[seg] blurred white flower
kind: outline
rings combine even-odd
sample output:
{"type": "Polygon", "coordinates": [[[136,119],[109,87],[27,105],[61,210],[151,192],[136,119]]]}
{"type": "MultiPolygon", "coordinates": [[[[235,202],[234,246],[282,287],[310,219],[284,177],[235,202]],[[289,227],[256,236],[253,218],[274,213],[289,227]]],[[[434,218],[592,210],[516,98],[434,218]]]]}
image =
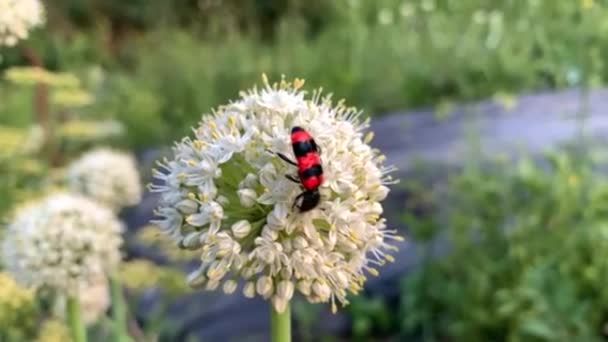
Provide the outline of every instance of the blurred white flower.
{"type": "Polygon", "coordinates": [[[16,44],[19,40],[26,39],[30,30],[35,27],[44,24],[45,20],[45,13],[43,5],[39,0],[0,0],[0,45],[12,46],[16,44]]]}
{"type": "Polygon", "coordinates": [[[111,303],[109,285],[106,276],[102,275],[99,275],[88,285],[81,283],[79,295],[79,299],[84,322],[87,324],[93,324],[99,320],[106,312],[109,308],[111,303]]]}
{"type": "Polygon", "coordinates": [[[503,24],[503,16],[502,12],[496,11],[492,11],[489,15],[489,28],[488,35],[486,41],[486,45],[488,49],[496,49],[498,46],[502,38],[504,29],[503,24]]]}
{"type": "Polygon", "coordinates": [[[575,66],[571,66],[566,69],[565,78],[569,86],[575,86],[579,84],[581,80],[581,73],[580,68],[579,68],[575,66]]]}
{"type": "Polygon", "coordinates": [[[134,205],[140,202],[142,194],[142,188],[136,162],[133,155],[103,147],[92,150],[86,153],[67,167],[66,175],[68,186],[71,191],[85,195],[117,211],[125,207],[134,205]]]}
{"type": "Polygon", "coordinates": [[[378,22],[382,25],[389,25],[393,23],[393,13],[391,9],[387,8],[382,8],[378,13],[378,22]]]}
{"type": "Polygon", "coordinates": [[[475,24],[482,25],[486,23],[488,19],[488,15],[487,14],[484,10],[480,9],[474,12],[472,17],[473,21],[475,24]]]}
{"type": "Polygon", "coordinates": [[[215,289],[222,283],[225,292],[233,292],[237,280],[242,277],[245,281],[243,292],[247,298],[257,294],[270,300],[278,311],[283,311],[296,289],[312,302],[332,302],[332,309],[336,310],[335,300],[346,304],[347,292],[358,293],[365,280],[364,271],[377,275],[375,267],[393,259],[387,252],[395,249],[389,241],[402,239],[386,227],[380,202],[388,195],[387,185],[394,182],[388,174],[394,168],[383,166],[384,156],[368,145],[371,135],[363,134],[369,122],[359,120],[359,112],[342,104],[333,105],[329,97],[322,98],[320,92],[315,92],[309,100],[299,88],[304,82],[296,79],[293,84],[283,81],[278,85],[265,84],[262,90],[253,89],[243,93],[241,98],[202,118],[193,138],[185,138],[174,146],[174,158],[160,163],[161,169],[153,171],[160,184],[149,185],[151,190],[160,193],[159,219],[154,222],[183,247],[200,251],[202,264],[187,278],[192,286],[215,289]],[[292,174],[297,170],[266,149],[292,156],[290,134],[293,126],[303,126],[314,138],[322,150],[321,159],[325,179],[320,187],[321,201],[315,209],[304,213],[292,207],[294,199],[302,190],[299,185],[287,180],[284,174],[292,174]]]}
{"type": "Polygon", "coordinates": [[[414,15],[416,11],[416,8],[412,3],[408,2],[404,2],[400,7],[400,13],[402,17],[406,18],[410,17],[414,15]]]}
{"type": "Polygon", "coordinates": [[[52,287],[67,296],[77,296],[82,286],[89,286],[94,283],[99,274],[107,274],[114,270],[121,258],[119,249],[122,243],[121,231],[123,227],[110,210],[82,196],[59,192],[28,204],[18,210],[8,227],[2,246],[2,259],[7,269],[17,281],[25,286],[36,288],[42,286],[52,287]]]}
{"type": "Polygon", "coordinates": [[[33,124],[28,130],[28,136],[26,142],[23,146],[23,150],[27,153],[31,154],[36,153],[42,150],[44,143],[45,139],[44,132],[43,128],[37,124],[33,124]]]}
{"type": "MultiPolygon", "coordinates": [[[[82,317],[85,324],[92,325],[96,323],[108,310],[111,302],[108,281],[105,275],[100,274],[92,277],[90,283],[81,283],[79,287],[78,296],[82,317]]],[[[56,303],[55,312],[58,316],[63,316],[66,312],[65,307],[67,298],[64,296],[58,299],[56,303]]]]}
{"type": "Polygon", "coordinates": [[[435,10],[436,6],[435,1],[433,0],[422,0],[421,7],[424,11],[429,12],[435,10]]]}

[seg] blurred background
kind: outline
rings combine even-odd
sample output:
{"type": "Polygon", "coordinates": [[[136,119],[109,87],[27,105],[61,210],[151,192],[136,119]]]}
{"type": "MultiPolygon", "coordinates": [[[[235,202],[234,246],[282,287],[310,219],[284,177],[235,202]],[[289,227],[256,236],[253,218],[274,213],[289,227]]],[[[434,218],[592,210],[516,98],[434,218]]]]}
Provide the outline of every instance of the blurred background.
{"type": "MultiPolygon", "coordinates": [[[[608,131],[608,93],[603,88],[608,80],[608,3],[596,0],[529,0],[507,1],[455,0],[258,0],[254,1],[220,0],[46,0],[46,22],[14,46],[0,46],[0,215],[4,226],[15,206],[56,187],[66,164],[94,146],[113,146],[136,155],[143,185],[151,181],[151,169],[176,139],[188,135],[204,113],[237,97],[239,91],[261,83],[262,72],[272,79],[300,77],[306,79],[305,90],[321,87],[371,116],[377,145],[398,168],[400,181],[386,201],[388,221],[407,237],[395,264],[389,265],[348,308],[333,316],[326,307],[296,300],[294,311],[296,341],[598,341],[608,338],[608,293],[604,288],[608,275],[608,183],[603,139],[608,131]]],[[[156,198],[146,192],[140,204],[120,213],[128,226],[124,271],[128,306],[136,333],[142,340],[185,341],[264,340],[267,328],[265,303],[230,296],[194,293],[185,286],[185,272],[193,265],[190,256],[179,251],[148,224],[156,198]]],[[[0,332],[0,336],[28,336],[35,327],[0,312],[0,332]]],[[[13,294],[0,288],[0,308],[29,317],[36,305],[10,305],[13,294]]],[[[102,322],[96,328],[103,337],[102,322]]]]}

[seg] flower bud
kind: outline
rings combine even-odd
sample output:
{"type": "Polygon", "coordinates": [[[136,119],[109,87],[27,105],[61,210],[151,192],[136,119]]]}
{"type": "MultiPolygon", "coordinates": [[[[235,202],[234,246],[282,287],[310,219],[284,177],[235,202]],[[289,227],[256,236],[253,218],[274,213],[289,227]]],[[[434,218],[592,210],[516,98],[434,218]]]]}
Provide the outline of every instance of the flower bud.
{"type": "Polygon", "coordinates": [[[382,215],[383,209],[379,202],[374,202],[371,207],[369,213],[374,215],[379,216],[381,213],[382,215]]]}
{"type": "Polygon", "coordinates": [[[187,223],[195,227],[199,227],[204,225],[208,223],[209,221],[208,215],[205,213],[199,213],[195,214],[192,214],[187,217],[186,220],[187,223]]]}
{"type": "Polygon", "coordinates": [[[287,306],[288,300],[286,300],[278,296],[274,296],[272,299],[272,303],[275,310],[279,313],[280,313],[284,312],[287,306]]]}
{"type": "Polygon", "coordinates": [[[278,239],[279,235],[277,231],[272,230],[267,226],[265,226],[262,231],[261,237],[264,239],[271,241],[275,241],[278,239]]]}
{"type": "Polygon", "coordinates": [[[349,281],[349,280],[345,272],[341,271],[336,271],[335,273],[334,271],[335,281],[340,288],[344,288],[348,287],[349,281]]]}
{"type": "Polygon", "coordinates": [[[251,281],[246,283],[243,289],[243,293],[245,297],[249,298],[253,298],[255,295],[255,283],[251,281]]]}
{"type": "Polygon", "coordinates": [[[246,188],[237,191],[238,196],[240,201],[240,204],[247,208],[251,208],[256,202],[257,197],[257,193],[254,190],[246,188]]]}
{"type": "Polygon", "coordinates": [[[201,232],[194,232],[189,234],[181,241],[180,246],[181,247],[185,249],[193,250],[198,248],[202,245],[201,238],[200,238],[202,234],[201,232]]]}
{"type": "Polygon", "coordinates": [[[190,199],[185,199],[176,204],[176,208],[183,214],[187,215],[196,213],[198,209],[198,204],[194,201],[190,199]]]}
{"type": "Polygon", "coordinates": [[[206,211],[209,215],[212,221],[217,220],[221,220],[223,217],[223,209],[221,205],[215,202],[209,202],[206,211]]]}
{"type": "Polygon", "coordinates": [[[293,244],[291,239],[286,239],[282,241],[282,245],[283,249],[286,253],[290,253],[291,252],[293,248],[293,244]]]}
{"type": "Polygon", "coordinates": [[[266,187],[267,189],[269,185],[275,184],[274,183],[274,181],[277,177],[277,173],[275,167],[271,164],[265,164],[267,165],[263,166],[259,173],[260,183],[266,187]]]}
{"type": "Polygon", "coordinates": [[[240,239],[247,237],[251,231],[251,226],[248,220],[241,220],[231,225],[231,230],[235,238],[240,239]]]}
{"type": "Polygon", "coordinates": [[[228,271],[226,267],[225,263],[218,261],[214,261],[209,267],[207,270],[206,274],[210,281],[218,281],[225,276],[226,272],[228,271]]]}
{"type": "Polygon", "coordinates": [[[263,276],[259,278],[258,279],[256,285],[256,289],[258,293],[266,299],[270,297],[273,291],[273,282],[271,278],[267,276],[263,276]]]}
{"type": "Polygon", "coordinates": [[[289,281],[284,280],[280,282],[279,283],[277,287],[277,296],[287,301],[288,301],[292,298],[294,290],[294,285],[293,283],[289,281]]]}
{"type": "Polygon", "coordinates": [[[203,286],[207,280],[204,274],[204,270],[201,266],[200,268],[190,273],[187,278],[187,282],[189,286],[195,288],[203,286]]]}
{"type": "Polygon", "coordinates": [[[321,281],[315,281],[312,286],[312,290],[316,296],[317,296],[322,300],[320,301],[324,301],[328,300],[331,294],[331,290],[327,284],[325,282],[321,281]]]}
{"type": "Polygon", "coordinates": [[[237,249],[235,245],[235,241],[230,238],[225,238],[218,241],[217,246],[217,256],[220,257],[224,257],[233,253],[237,249]]]}
{"type": "Polygon", "coordinates": [[[230,279],[230,280],[225,281],[223,285],[223,289],[224,293],[229,294],[231,294],[236,290],[237,286],[237,282],[234,280],[230,279]]]}
{"type": "Polygon", "coordinates": [[[269,227],[273,229],[278,230],[282,229],[286,226],[287,218],[288,213],[284,205],[276,205],[273,210],[267,217],[267,222],[269,227]]]}
{"type": "Polygon", "coordinates": [[[293,245],[295,249],[303,249],[307,247],[308,247],[308,243],[306,239],[304,237],[300,236],[296,236],[293,241],[293,245]]]}
{"type": "Polygon", "coordinates": [[[214,290],[218,288],[220,283],[218,280],[209,280],[206,285],[205,289],[208,290],[214,290]]]}
{"type": "Polygon", "coordinates": [[[298,282],[297,285],[298,290],[304,295],[308,297],[311,293],[312,282],[310,280],[306,280],[306,279],[298,282]]]}
{"type": "Polygon", "coordinates": [[[256,186],[258,182],[257,181],[257,177],[255,174],[249,173],[248,173],[246,177],[240,182],[238,186],[240,190],[241,189],[252,188],[256,186]]]}
{"type": "Polygon", "coordinates": [[[385,186],[381,185],[382,186],[379,186],[370,193],[370,196],[373,200],[380,201],[384,200],[387,196],[389,192],[389,188],[385,186]]]}

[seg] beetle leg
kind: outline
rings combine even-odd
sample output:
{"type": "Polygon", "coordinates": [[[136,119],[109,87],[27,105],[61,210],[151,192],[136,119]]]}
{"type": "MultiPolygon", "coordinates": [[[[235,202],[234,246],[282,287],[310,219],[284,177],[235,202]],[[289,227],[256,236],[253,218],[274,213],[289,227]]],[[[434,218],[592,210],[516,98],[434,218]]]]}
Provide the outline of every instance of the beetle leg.
{"type": "Polygon", "coordinates": [[[285,177],[295,183],[300,184],[300,180],[294,176],[292,175],[286,174],[285,177]]]}
{"type": "Polygon", "coordinates": [[[281,158],[283,160],[288,163],[292,165],[297,166],[297,163],[291,160],[286,156],[283,154],[279,152],[275,152],[269,149],[266,149],[266,151],[270,153],[275,154],[281,158]]]}
{"type": "Polygon", "coordinates": [[[276,153],[278,156],[286,162],[292,165],[297,166],[297,163],[289,159],[288,157],[281,153],[276,153]]]}

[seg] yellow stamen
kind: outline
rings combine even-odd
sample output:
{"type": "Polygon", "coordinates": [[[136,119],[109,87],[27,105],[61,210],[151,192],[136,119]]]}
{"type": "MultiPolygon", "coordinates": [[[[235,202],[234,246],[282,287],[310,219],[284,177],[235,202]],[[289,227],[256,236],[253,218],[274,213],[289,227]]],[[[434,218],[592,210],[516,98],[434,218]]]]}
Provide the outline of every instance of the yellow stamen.
{"type": "Polygon", "coordinates": [[[293,83],[293,86],[296,90],[300,88],[304,85],[305,81],[306,80],[302,79],[296,78],[293,83]]]}

